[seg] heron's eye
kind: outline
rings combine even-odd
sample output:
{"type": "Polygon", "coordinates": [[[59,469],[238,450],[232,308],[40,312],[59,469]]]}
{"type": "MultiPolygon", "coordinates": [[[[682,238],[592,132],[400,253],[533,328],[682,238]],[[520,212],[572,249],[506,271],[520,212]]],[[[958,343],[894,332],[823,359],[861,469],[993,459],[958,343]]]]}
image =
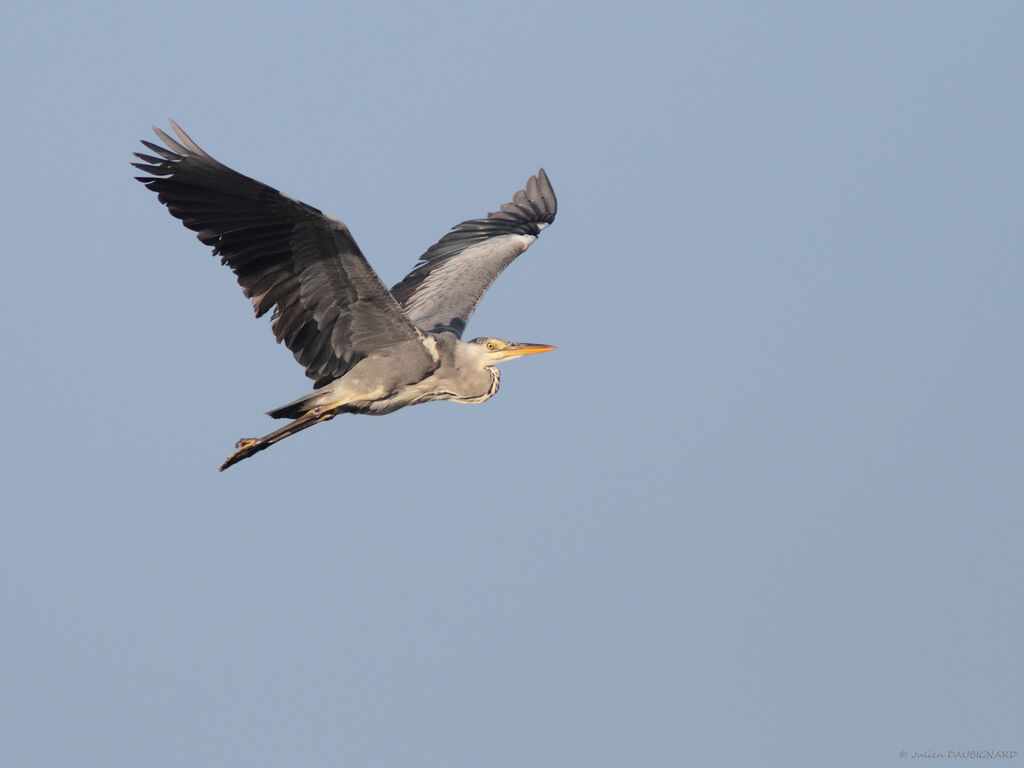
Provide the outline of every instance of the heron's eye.
{"type": "Polygon", "coordinates": [[[499,348],[497,342],[491,341],[489,341],[486,346],[489,352],[490,351],[495,351],[499,348]]]}

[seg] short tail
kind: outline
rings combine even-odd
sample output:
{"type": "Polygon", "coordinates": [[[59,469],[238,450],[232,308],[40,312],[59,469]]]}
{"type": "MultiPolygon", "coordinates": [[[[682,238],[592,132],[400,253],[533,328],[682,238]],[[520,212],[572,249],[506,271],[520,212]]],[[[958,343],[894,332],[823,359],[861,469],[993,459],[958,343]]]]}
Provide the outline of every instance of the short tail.
{"type": "Polygon", "coordinates": [[[245,438],[239,441],[236,446],[237,450],[229,456],[220,467],[221,471],[267,448],[285,438],[321,422],[333,418],[336,412],[330,412],[318,413],[313,410],[302,415],[283,427],[265,436],[258,438],[245,438]]]}
{"type": "Polygon", "coordinates": [[[338,399],[336,395],[319,390],[315,390],[296,400],[268,412],[267,415],[276,419],[299,419],[305,414],[316,408],[322,409],[338,399]]]}

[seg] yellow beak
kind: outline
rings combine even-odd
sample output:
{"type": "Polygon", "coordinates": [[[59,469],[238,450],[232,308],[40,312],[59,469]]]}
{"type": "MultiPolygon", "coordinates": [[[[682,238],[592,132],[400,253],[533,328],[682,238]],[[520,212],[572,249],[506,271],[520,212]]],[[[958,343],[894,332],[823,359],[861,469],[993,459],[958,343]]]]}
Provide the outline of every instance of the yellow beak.
{"type": "Polygon", "coordinates": [[[551,351],[556,349],[554,346],[543,344],[522,343],[510,342],[505,350],[501,350],[501,360],[507,360],[517,358],[525,355],[534,354],[551,351]]]}

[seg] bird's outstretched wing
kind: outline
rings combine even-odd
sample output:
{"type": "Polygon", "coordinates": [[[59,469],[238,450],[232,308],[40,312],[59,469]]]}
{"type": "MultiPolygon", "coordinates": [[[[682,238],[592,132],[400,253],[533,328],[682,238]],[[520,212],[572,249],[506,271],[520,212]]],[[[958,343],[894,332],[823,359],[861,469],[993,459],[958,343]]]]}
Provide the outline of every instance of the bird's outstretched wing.
{"type": "Polygon", "coordinates": [[[460,337],[471,315],[484,293],[502,271],[536,239],[541,230],[554,220],[557,207],[556,197],[544,169],[540,169],[513,198],[512,202],[503,204],[500,211],[488,214],[487,218],[461,222],[422,255],[418,264],[391,292],[405,310],[411,321],[424,331],[451,331],[460,337]]]}
{"type": "Polygon", "coordinates": [[[149,175],[136,178],[158,194],[159,200],[233,270],[246,296],[251,299],[257,318],[273,308],[272,328],[279,343],[283,341],[318,387],[338,378],[374,350],[394,343],[422,339],[422,334],[410,321],[364,258],[345,225],[316,209],[221,164],[199,147],[176,123],[170,121],[178,140],[153,127],[167,148],[147,141],[141,142],[156,155],[135,153],[142,162],[132,164],[149,175]]]}

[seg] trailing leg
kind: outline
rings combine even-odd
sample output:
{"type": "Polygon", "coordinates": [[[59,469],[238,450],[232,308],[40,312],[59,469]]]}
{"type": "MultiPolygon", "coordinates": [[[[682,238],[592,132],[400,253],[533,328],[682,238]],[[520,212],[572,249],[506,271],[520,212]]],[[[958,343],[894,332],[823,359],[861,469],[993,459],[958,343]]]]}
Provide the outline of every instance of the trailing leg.
{"type": "Polygon", "coordinates": [[[336,409],[325,411],[319,408],[315,408],[281,428],[260,438],[242,438],[236,445],[236,451],[229,455],[220,468],[221,471],[265,449],[283,439],[323,421],[331,420],[340,410],[336,409]]]}

